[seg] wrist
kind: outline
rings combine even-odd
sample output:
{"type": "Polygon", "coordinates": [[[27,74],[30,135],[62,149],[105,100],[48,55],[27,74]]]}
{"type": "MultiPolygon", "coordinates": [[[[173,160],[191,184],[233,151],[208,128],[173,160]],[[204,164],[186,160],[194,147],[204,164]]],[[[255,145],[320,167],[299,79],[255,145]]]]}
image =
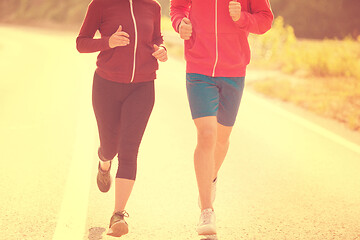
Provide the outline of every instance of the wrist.
{"type": "Polygon", "coordinates": [[[167,51],[166,47],[162,44],[158,47],[161,48],[163,48],[167,53],[167,51]]]}
{"type": "Polygon", "coordinates": [[[234,17],[231,19],[235,22],[238,22],[240,20],[240,16],[236,16],[238,17],[234,17]]]}
{"type": "Polygon", "coordinates": [[[102,38],[104,42],[105,45],[107,43],[108,48],[113,48],[112,44],[111,46],[111,40],[110,42],[111,38],[110,36],[107,36],[102,38]]]}

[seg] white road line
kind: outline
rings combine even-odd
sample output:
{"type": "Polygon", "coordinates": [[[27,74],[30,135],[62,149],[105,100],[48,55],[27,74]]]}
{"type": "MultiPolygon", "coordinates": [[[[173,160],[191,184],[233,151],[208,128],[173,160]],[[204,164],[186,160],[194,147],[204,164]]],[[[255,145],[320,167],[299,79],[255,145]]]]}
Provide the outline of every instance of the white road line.
{"type": "Polygon", "coordinates": [[[262,104],[262,105],[266,105],[267,108],[279,115],[308,129],[326,138],[331,140],[336,143],[341,145],[346,148],[358,154],[360,154],[360,147],[359,145],[344,138],[339,135],[332,132],[322,127],[303,118],[289,112],[280,107],[279,107],[260,98],[251,93],[247,93],[247,97],[248,97],[252,98],[252,100],[256,101],[262,104]]]}
{"type": "Polygon", "coordinates": [[[85,103],[80,105],[80,109],[78,113],[78,123],[75,143],[74,144],[73,157],[68,176],[65,191],[53,240],[81,240],[84,238],[89,196],[91,171],[93,166],[94,149],[95,141],[95,129],[92,111],[89,102],[90,97],[80,97],[84,101],[80,101],[85,103]]]}

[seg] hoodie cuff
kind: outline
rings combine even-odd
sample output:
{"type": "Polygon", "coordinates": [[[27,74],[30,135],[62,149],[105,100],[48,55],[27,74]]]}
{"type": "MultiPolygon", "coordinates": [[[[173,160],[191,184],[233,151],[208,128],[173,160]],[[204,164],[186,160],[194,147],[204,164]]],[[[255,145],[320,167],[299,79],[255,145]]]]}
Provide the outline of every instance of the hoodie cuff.
{"type": "Polygon", "coordinates": [[[167,49],[164,44],[160,44],[162,45],[158,46],[164,48],[164,49],[167,53],[167,49]]]}
{"type": "Polygon", "coordinates": [[[102,51],[107,50],[112,48],[109,46],[109,42],[110,36],[105,36],[101,38],[102,44],[101,49],[102,47],[102,51]]]}
{"type": "Polygon", "coordinates": [[[173,27],[176,32],[179,33],[179,27],[182,20],[182,18],[180,18],[176,20],[173,22],[173,27]]]}

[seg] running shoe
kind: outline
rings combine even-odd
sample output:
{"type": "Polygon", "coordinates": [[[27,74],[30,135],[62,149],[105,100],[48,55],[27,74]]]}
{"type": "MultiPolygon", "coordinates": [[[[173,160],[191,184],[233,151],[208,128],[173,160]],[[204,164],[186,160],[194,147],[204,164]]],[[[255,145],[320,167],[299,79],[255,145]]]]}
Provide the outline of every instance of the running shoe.
{"type": "Polygon", "coordinates": [[[97,180],[97,184],[100,191],[105,193],[108,192],[111,186],[111,177],[110,173],[111,165],[111,161],[110,164],[110,168],[106,171],[102,170],[100,164],[100,162],[98,168],[97,180]]]}
{"type": "Polygon", "coordinates": [[[123,211],[114,213],[110,221],[109,230],[107,234],[107,235],[115,237],[120,237],[128,233],[128,225],[126,221],[125,222],[124,217],[129,217],[129,215],[125,210],[123,211]]]}
{"type": "MultiPolygon", "coordinates": [[[[106,160],[110,162],[109,170],[105,171],[101,169],[100,161],[98,166],[97,183],[98,187],[101,192],[108,192],[111,186],[111,181],[112,181],[110,173],[111,168],[111,160],[106,160]]],[[[99,147],[98,151],[98,155],[101,161],[105,160],[105,159],[102,155],[99,147]]]]}
{"type": "Polygon", "coordinates": [[[212,235],[216,234],[216,228],[215,221],[216,219],[214,210],[210,208],[206,209],[204,209],[201,213],[198,226],[197,229],[198,234],[201,235],[212,235]]]}

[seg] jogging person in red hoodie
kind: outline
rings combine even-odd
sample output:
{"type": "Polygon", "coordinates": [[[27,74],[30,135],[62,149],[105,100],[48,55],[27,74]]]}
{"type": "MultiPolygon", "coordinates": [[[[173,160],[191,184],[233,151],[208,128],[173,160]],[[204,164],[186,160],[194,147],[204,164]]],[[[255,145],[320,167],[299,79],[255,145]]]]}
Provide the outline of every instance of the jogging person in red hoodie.
{"type": "Polygon", "coordinates": [[[158,60],[163,62],[167,60],[167,55],[160,29],[161,13],[160,5],[154,0],[93,0],[89,6],[77,40],[77,50],[82,53],[100,52],[97,59],[97,66],[94,76],[92,97],[93,107],[97,122],[100,140],[100,146],[98,150],[99,161],[97,183],[100,191],[106,192],[110,189],[111,181],[110,171],[112,159],[117,155],[119,163],[115,181],[115,209],[110,221],[108,235],[119,237],[128,233],[128,226],[124,218],[128,216],[125,207],[131,193],[136,177],[138,149],[154,104],[154,81],[158,67],[158,60]],[[93,38],[97,30],[101,33],[101,38],[93,38]]]}
{"type": "Polygon", "coordinates": [[[198,235],[211,235],[216,234],[215,219],[213,204],[215,197],[216,185],[218,173],[228,151],[230,134],[235,121],[243,92],[246,68],[250,60],[250,50],[247,37],[249,33],[262,34],[271,28],[273,17],[268,0],[241,0],[237,1],[221,0],[171,0],[170,13],[173,27],[185,41],[186,77],[186,83],[189,103],[192,117],[197,128],[197,144],[194,155],[194,163],[199,193],[199,206],[201,210],[200,220],[197,229],[198,235]]]}

